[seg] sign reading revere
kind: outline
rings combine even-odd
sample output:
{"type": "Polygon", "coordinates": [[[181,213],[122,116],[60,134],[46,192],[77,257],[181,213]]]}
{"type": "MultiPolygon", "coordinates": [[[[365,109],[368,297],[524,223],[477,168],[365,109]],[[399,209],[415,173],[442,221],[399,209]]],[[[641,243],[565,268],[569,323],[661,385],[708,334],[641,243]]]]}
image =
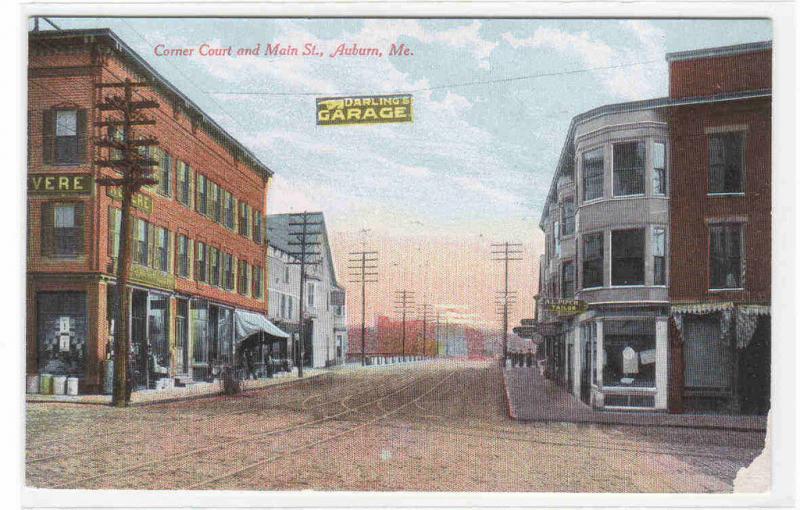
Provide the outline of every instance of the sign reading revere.
{"type": "Polygon", "coordinates": [[[321,126],[340,125],[413,122],[413,96],[406,94],[393,95],[360,96],[348,97],[328,97],[316,99],[316,123],[321,126]]]}
{"type": "Polygon", "coordinates": [[[581,300],[561,299],[550,298],[548,299],[543,299],[542,303],[546,310],[557,315],[576,315],[584,312],[587,310],[588,306],[586,302],[581,300]]]}
{"type": "Polygon", "coordinates": [[[37,194],[75,194],[77,195],[90,194],[92,190],[92,176],[89,174],[71,174],[47,175],[35,174],[28,176],[28,191],[37,194]]]}
{"type": "MultiPolygon", "coordinates": [[[[135,193],[132,197],[132,206],[143,211],[148,214],[152,213],[153,209],[153,198],[143,193],[135,193]]],[[[110,186],[107,189],[107,195],[110,197],[118,200],[122,200],[122,192],[118,187],[110,186]]]]}

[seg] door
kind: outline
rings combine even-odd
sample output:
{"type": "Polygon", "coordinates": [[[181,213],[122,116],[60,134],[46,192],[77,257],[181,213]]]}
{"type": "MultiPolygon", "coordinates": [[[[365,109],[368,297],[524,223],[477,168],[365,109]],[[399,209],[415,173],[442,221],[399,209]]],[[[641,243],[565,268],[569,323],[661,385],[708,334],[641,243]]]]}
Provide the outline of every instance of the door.
{"type": "Polygon", "coordinates": [[[590,392],[591,384],[590,380],[591,376],[592,359],[591,352],[592,348],[591,343],[587,340],[584,344],[583,354],[582,357],[580,386],[581,400],[585,403],[590,404],[590,392]]]}
{"type": "Polygon", "coordinates": [[[176,372],[179,374],[187,374],[188,364],[188,304],[186,300],[179,298],[176,302],[176,363],[176,372]]]}
{"type": "Polygon", "coordinates": [[[148,358],[149,354],[148,337],[148,292],[140,290],[133,290],[131,302],[131,346],[132,354],[131,358],[133,375],[132,375],[134,386],[140,388],[147,388],[149,383],[148,376],[148,358]]]}

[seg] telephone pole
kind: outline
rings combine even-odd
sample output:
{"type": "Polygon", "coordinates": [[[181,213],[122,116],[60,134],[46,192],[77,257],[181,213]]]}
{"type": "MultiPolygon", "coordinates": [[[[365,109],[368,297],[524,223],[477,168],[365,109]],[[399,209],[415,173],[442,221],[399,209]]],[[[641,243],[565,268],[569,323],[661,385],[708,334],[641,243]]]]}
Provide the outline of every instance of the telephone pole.
{"type": "Polygon", "coordinates": [[[514,261],[522,261],[522,243],[511,243],[507,242],[501,243],[495,243],[491,244],[492,252],[492,260],[504,262],[504,287],[502,292],[503,298],[503,356],[501,362],[501,366],[505,366],[506,359],[508,354],[507,350],[508,346],[508,302],[509,292],[508,288],[509,268],[509,262],[514,261]]]}
{"type": "Polygon", "coordinates": [[[349,253],[348,265],[348,269],[351,270],[350,276],[351,278],[350,283],[361,283],[361,364],[365,367],[365,345],[366,323],[365,313],[366,291],[366,283],[376,283],[378,274],[377,271],[378,251],[355,251],[349,253]]]}
{"type": "Polygon", "coordinates": [[[406,330],[406,321],[407,315],[413,314],[414,306],[414,292],[406,290],[396,290],[395,311],[401,316],[402,324],[402,356],[405,356],[406,330]]]}
{"type": "Polygon", "coordinates": [[[320,213],[303,212],[290,214],[288,226],[289,236],[289,245],[293,251],[288,254],[295,259],[287,263],[300,266],[299,315],[298,367],[298,377],[303,378],[304,348],[305,339],[304,334],[305,325],[304,316],[304,294],[306,279],[306,266],[316,266],[320,264],[319,258],[320,254],[319,250],[320,242],[318,237],[322,234],[319,228],[323,223],[319,221],[320,213]]]}
{"type": "Polygon", "coordinates": [[[121,209],[119,250],[116,271],[116,316],[113,348],[114,352],[112,406],[126,407],[130,401],[129,358],[130,346],[128,313],[129,299],[127,289],[131,266],[130,249],[132,242],[131,216],[132,198],[143,186],[158,183],[152,176],[154,166],[159,163],[149,157],[149,148],[159,144],[153,136],[138,138],[134,137],[134,126],[155,125],[156,121],[139,113],[143,110],[158,108],[159,104],[153,100],[146,99],[133,101],[134,88],[147,87],[148,83],[134,82],[127,78],[124,82],[104,83],[95,86],[102,91],[122,89],[122,95],[105,96],[96,107],[103,117],[94,123],[95,127],[107,128],[107,136],[96,138],[94,146],[107,149],[107,158],[94,161],[95,166],[112,170],[121,177],[102,177],[95,180],[99,186],[121,187],[121,209]],[[107,117],[107,113],[116,114],[107,117]]]}
{"type": "Polygon", "coordinates": [[[427,322],[431,308],[430,304],[425,303],[419,306],[419,312],[422,316],[423,325],[422,332],[422,352],[423,356],[427,356],[427,322]]]}

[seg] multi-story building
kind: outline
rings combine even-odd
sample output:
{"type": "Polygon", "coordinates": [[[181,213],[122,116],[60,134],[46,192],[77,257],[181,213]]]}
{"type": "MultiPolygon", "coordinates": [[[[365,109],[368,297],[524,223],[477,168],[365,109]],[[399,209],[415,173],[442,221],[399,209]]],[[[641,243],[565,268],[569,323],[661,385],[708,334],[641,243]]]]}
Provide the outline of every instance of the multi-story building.
{"type": "Polygon", "coordinates": [[[669,294],[672,305],[671,349],[672,353],[670,404],[673,411],[706,409],[737,413],[766,413],[769,407],[770,385],[771,189],[771,42],[757,43],[667,54],[670,73],[670,106],[666,109],[670,126],[671,192],[671,249],[669,294]]]}
{"type": "Polygon", "coordinates": [[[670,97],[604,106],[576,116],[570,125],[540,222],[547,243],[541,260],[536,318],[546,357],[547,375],[567,387],[575,396],[597,408],[680,410],[683,401],[707,408],[726,401],[728,411],[763,412],[768,404],[769,357],[770,159],[770,46],[769,42],[670,54],[670,97]],[[583,301],[571,315],[549,305],[558,299],[583,301]]]}
{"type": "MultiPolygon", "coordinates": [[[[313,229],[321,233],[313,239],[320,244],[312,246],[319,254],[319,264],[306,266],[303,315],[304,357],[304,366],[323,367],[345,362],[348,350],[347,325],[345,302],[345,289],[338,283],[323,212],[309,214],[310,222],[320,224],[313,229]]],[[[291,254],[298,253],[298,246],[289,244],[293,241],[291,233],[297,229],[289,225],[293,215],[287,214],[277,214],[267,216],[268,228],[268,243],[278,253],[286,256],[280,264],[285,265],[292,261],[291,254]]],[[[300,273],[298,268],[294,276],[296,282],[292,285],[293,273],[289,270],[289,284],[284,284],[285,295],[299,298],[300,273]]],[[[296,340],[291,348],[296,363],[298,363],[299,350],[296,340]]],[[[296,320],[299,324],[299,301],[296,320]]]]}
{"type": "Polygon", "coordinates": [[[235,347],[245,333],[261,331],[283,334],[266,320],[267,302],[264,290],[266,247],[264,229],[268,182],[272,172],[108,29],[35,32],[29,33],[27,321],[27,373],[77,376],[83,393],[101,391],[104,361],[111,356],[116,270],[120,237],[120,196],[116,189],[97,185],[97,178],[115,176],[115,171],[95,165],[96,159],[109,158],[108,149],[96,147],[98,137],[116,137],[114,129],[95,125],[105,117],[97,107],[111,91],[97,86],[129,80],[149,86],[136,88],[136,98],[154,98],[160,106],[145,113],[156,125],[137,127],[137,136],[153,135],[161,143],[149,155],[159,163],[154,174],[158,183],[141,190],[134,198],[132,259],[129,318],[134,377],[137,387],[149,387],[160,378],[204,379],[213,377],[215,365],[235,362],[235,347]]]}
{"type": "MultiPolygon", "coordinates": [[[[299,336],[299,302],[300,268],[296,258],[289,253],[276,246],[274,242],[269,242],[267,270],[268,278],[268,295],[269,307],[268,318],[282,330],[290,334],[289,351],[290,359],[294,359],[293,349],[299,336]]],[[[268,233],[268,242],[271,240],[268,233]]]]}

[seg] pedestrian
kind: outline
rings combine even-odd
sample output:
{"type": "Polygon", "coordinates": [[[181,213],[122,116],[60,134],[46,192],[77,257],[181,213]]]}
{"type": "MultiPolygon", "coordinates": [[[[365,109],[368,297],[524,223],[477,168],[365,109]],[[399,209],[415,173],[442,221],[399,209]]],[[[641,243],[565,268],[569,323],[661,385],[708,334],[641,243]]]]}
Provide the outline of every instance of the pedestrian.
{"type": "Polygon", "coordinates": [[[526,366],[528,367],[532,367],[533,357],[532,352],[528,351],[526,355],[526,366]]]}

